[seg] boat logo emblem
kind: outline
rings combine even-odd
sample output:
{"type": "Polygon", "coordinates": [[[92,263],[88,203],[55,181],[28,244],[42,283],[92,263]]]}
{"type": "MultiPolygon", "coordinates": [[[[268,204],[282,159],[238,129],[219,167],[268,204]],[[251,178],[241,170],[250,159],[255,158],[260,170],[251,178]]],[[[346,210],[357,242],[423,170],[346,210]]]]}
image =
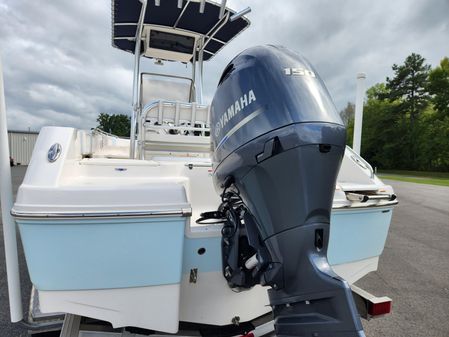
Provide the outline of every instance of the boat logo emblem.
{"type": "Polygon", "coordinates": [[[59,157],[62,151],[62,146],[58,143],[54,143],[49,149],[47,154],[47,158],[50,163],[52,163],[56,161],[59,157]]]}

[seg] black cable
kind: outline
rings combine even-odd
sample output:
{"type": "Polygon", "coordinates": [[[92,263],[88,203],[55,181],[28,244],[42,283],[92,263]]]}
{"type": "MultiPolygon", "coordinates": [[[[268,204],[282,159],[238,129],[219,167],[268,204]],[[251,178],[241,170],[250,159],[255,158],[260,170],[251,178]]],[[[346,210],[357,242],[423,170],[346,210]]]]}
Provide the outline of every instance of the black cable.
{"type": "Polygon", "coordinates": [[[196,224],[202,224],[206,225],[211,224],[219,224],[223,223],[222,234],[225,237],[229,237],[235,234],[238,227],[240,218],[237,209],[244,206],[243,201],[240,196],[240,192],[237,186],[232,183],[225,187],[221,195],[221,203],[217,211],[213,211],[201,213],[200,218],[196,220],[196,224]]]}

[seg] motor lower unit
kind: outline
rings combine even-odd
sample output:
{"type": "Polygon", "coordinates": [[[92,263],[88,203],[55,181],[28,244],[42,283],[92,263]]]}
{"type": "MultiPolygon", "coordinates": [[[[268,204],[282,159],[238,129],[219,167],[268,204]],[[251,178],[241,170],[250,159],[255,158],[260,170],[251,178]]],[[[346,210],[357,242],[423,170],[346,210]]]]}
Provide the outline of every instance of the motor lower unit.
{"type": "Polygon", "coordinates": [[[223,218],[222,241],[223,276],[234,290],[245,290],[257,284],[270,286],[269,297],[273,311],[277,336],[354,337],[365,336],[348,283],[333,272],[327,260],[331,208],[337,176],[345,149],[346,130],[323,82],[307,60],[286,48],[274,46],[260,46],[248,49],[233,59],[223,72],[211,108],[211,135],[213,146],[214,183],[223,200],[218,211],[208,216],[223,218]]]}

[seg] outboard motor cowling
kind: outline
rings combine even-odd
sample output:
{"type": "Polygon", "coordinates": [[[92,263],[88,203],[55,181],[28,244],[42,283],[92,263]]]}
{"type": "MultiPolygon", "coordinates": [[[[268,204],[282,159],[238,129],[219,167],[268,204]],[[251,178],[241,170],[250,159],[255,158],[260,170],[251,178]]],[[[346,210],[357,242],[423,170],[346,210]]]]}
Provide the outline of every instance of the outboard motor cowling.
{"type": "Polygon", "coordinates": [[[234,58],[224,71],[213,99],[211,110],[211,135],[213,146],[214,183],[221,194],[223,202],[218,211],[208,216],[224,218],[222,245],[223,275],[234,290],[243,290],[258,284],[271,286],[269,297],[275,320],[275,328],[277,336],[359,336],[364,335],[348,283],[333,272],[327,261],[330,215],[337,176],[345,149],[345,128],[323,83],[314,69],[304,58],[285,48],[273,46],[262,46],[248,49],[234,58]]]}

